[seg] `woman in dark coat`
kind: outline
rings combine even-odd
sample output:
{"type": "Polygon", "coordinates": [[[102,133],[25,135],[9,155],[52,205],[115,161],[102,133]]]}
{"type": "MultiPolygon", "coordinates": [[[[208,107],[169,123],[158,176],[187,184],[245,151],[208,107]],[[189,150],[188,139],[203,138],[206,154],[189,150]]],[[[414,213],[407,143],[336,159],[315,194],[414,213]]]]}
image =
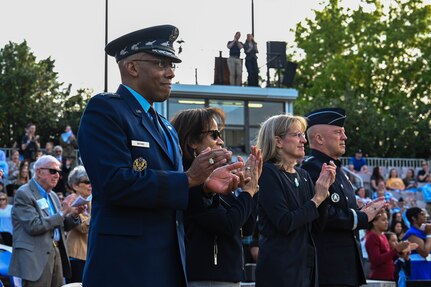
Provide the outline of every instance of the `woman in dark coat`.
{"type": "MultiPolygon", "coordinates": [[[[317,274],[316,253],[311,231],[313,221],[319,218],[324,221],[326,208],[323,202],[329,194],[328,189],[335,179],[335,164],[328,165],[324,164],[319,178],[314,186],[308,173],[296,165],[297,161],[304,157],[306,121],[303,117],[288,115],[275,115],[263,123],[258,135],[257,147],[261,149],[264,162],[263,170],[259,182],[260,188],[258,202],[258,225],[260,233],[259,252],[256,271],[256,287],[271,286],[284,286],[303,287],[318,286],[317,274]]],[[[324,224],[320,221],[315,223],[324,224]]]]}
{"type": "MultiPolygon", "coordinates": [[[[202,186],[193,187],[190,192],[189,207],[185,213],[186,255],[188,286],[192,287],[217,286],[240,286],[240,281],[244,279],[244,264],[243,249],[241,240],[243,236],[252,234],[255,223],[255,209],[253,197],[257,189],[257,184],[262,168],[262,161],[260,151],[253,147],[252,152],[246,163],[243,171],[245,176],[252,179],[230,195],[222,195],[204,196],[202,186]]],[[[179,140],[183,154],[183,161],[184,169],[188,169],[196,156],[207,148],[216,149],[222,148],[223,142],[220,131],[224,128],[225,116],[221,109],[212,108],[184,110],[176,114],[172,120],[172,124],[178,132],[179,140]]]]}

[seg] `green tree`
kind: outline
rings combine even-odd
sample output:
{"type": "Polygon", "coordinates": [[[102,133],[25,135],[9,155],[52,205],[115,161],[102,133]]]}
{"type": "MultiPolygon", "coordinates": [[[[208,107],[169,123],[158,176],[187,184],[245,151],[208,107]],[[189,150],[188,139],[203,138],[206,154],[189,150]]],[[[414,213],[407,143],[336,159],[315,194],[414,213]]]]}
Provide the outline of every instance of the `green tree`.
{"type": "Polygon", "coordinates": [[[24,134],[24,127],[30,122],[37,124],[37,132],[41,137],[41,143],[51,140],[56,141],[66,125],[70,125],[76,130],[78,126],[80,116],[89,98],[89,91],[82,89],[77,91],[76,95],[71,95],[71,84],[64,88],[58,80],[57,74],[54,70],[55,61],[49,58],[38,61],[25,41],[19,44],[10,42],[0,50],[0,146],[9,147],[24,134]]]}
{"type": "Polygon", "coordinates": [[[353,10],[342,7],[340,0],[330,0],[321,11],[315,11],[315,19],[308,19],[297,25],[295,32],[296,49],[289,56],[299,61],[296,82],[300,95],[295,103],[295,108],[298,114],[304,114],[316,108],[335,106],[343,107],[347,112],[346,129],[349,136],[347,155],[360,148],[371,156],[384,157],[422,157],[429,158],[431,154],[431,71],[430,67],[431,53],[431,7],[420,0],[396,0],[383,4],[378,0],[362,0],[358,8],[353,10]]]}

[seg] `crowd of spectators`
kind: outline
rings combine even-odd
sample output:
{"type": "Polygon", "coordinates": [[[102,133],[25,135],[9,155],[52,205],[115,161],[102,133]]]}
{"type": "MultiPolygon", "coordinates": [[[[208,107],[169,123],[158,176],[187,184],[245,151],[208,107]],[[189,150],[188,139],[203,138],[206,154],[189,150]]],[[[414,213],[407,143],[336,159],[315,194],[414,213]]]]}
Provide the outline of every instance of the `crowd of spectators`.
{"type": "Polygon", "coordinates": [[[34,174],[34,163],[41,155],[53,155],[62,165],[63,176],[57,185],[56,190],[66,196],[71,192],[70,188],[67,183],[67,176],[72,168],[76,166],[76,156],[77,142],[70,126],[67,126],[64,133],[62,133],[58,140],[59,145],[54,145],[52,141],[47,141],[44,149],[41,148],[40,137],[37,133],[35,124],[29,123],[26,127],[25,132],[20,141],[15,143],[7,155],[3,150],[0,150],[0,185],[1,191],[6,193],[12,203],[14,194],[19,187],[29,181],[34,174]]]}
{"type": "Polygon", "coordinates": [[[392,213],[391,217],[389,210],[382,212],[373,220],[369,224],[369,229],[361,234],[363,250],[367,276],[369,279],[396,281],[399,286],[405,286],[406,280],[431,280],[431,265],[428,260],[431,248],[431,226],[428,222],[429,214],[423,209],[416,207],[412,207],[407,209],[392,213]]]}
{"type": "MultiPolygon", "coordinates": [[[[66,242],[72,274],[71,278],[65,282],[60,278],[63,283],[82,282],[82,275],[85,262],[88,231],[91,215],[91,184],[83,166],[79,165],[72,169],[70,173],[64,181],[67,181],[67,185],[71,187],[71,192],[66,196],[60,192],[56,192],[60,204],[57,207],[61,206],[63,212],[66,212],[64,206],[73,207],[72,203],[77,201],[76,205],[83,210],[79,215],[79,220],[77,225],[71,229],[59,229],[66,242]],[[63,201],[68,203],[63,206],[63,201]],[[82,200],[78,201],[79,197],[82,200]]],[[[18,219],[18,210],[14,216],[13,204],[9,204],[9,198],[13,201],[16,197],[16,207],[26,208],[29,215],[31,206],[24,206],[22,199],[18,200],[19,195],[22,197],[23,190],[20,190],[12,197],[8,197],[6,193],[0,191],[0,244],[16,247],[13,238],[17,233],[13,232],[18,230],[16,224],[17,221],[22,220],[20,224],[25,224],[25,213],[19,213],[21,217],[18,219]]],[[[29,280],[24,276],[31,276],[33,271],[27,268],[21,268],[26,275],[23,274],[22,281],[17,268],[9,269],[10,274],[19,277],[13,277],[15,286],[25,286],[24,279],[29,280]]],[[[28,163],[20,165],[20,172],[16,180],[20,180],[20,174],[22,174],[30,185],[29,179],[28,163]]],[[[43,230],[48,227],[47,223],[50,219],[45,218],[46,222],[36,227],[39,221],[35,218],[31,228],[35,230],[40,227],[44,226],[43,230]]],[[[50,176],[56,176],[57,173],[52,173],[50,168],[41,168],[40,164],[35,169],[36,174],[40,174],[40,169],[48,169],[50,176]]],[[[40,232],[36,235],[30,231],[29,236],[35,236],[35,242],[41,243],[36,238],[42,236],[40,232]]],[[[48,156],[60,167],[61,163],[52,156],[48,156]]],[[[42,180],[36,176],[32,182],[42,180]]],[[[27,260],[25,265],[33,260],[27,260]]],[[[44,249],[39,244],[38,248],[44,249]]],[[[22,254],[21,256],[19,260],[23,259],[22,254]]],[[[21,261],[18,266],[24,263],[21,261]]],[[[36,160],[36,165],[40,161],[36,160]]],[[[46,231],[49,235],[51,231],[46,231]]],[[[43,156],[41,160],[47,157],[43,156]]],[[[27,163],[24,159],[23,163],[27,163]]],[[[60,173],[58,178],[62,175],[60,173]]],[[[34,253],[35,255],[41,253],[34,253]]]]}
{"type": "Polygon", "coordinates": [[[13,203],[15,193],[19,187],[29,182],[34,174],[34,163],[41,155],[52,155],[61,163],[63,174],[58,183],[55,189],[60,198],[65,198],[73,192],[66,181],[69,173],[76,165],[76,157],[75,150],[77,147],[76,141],[70,126],[66,127],[65,131],[58,140],[59,145],[54,146],[54,143],[50,141],[46,142],[45,149],[41,149],[40,138],[37,134],[35,124],[29,123],[26,127],[26,131],[19,143],[15,143],[12,150],[7,154],[1,149],[0,151],[0,243],[11,244],[12,230],[12,226],[10,222],[10,214],[13,203]],[[62,155],[65,148],[67,151],[67,156],[62,155]]]}
{"type": "Polygon", "coordinates": [[[397,209],[397,205],[404,205],[408,207],[418,206],[422,208],[427,208],[430,213],[431,209],[431,194],[430,185],[431,177],[429,171],[428,162],[424,160],[421,163],[422,169],[417,170],[417,176],[414,168],[408,167],[392,167],[386,175],[386,167],[376,166],[372,167],[372,172],[368,171],[371,169],[367,164],[366,158],[362,157],[362,151],[360,150],[354,154],[348,161],[349,179],[355,188],[358,205],[361,206],[370,199],[374,199],[380,196],[384,196],[386,200],[392,204],[392,208],[397,209]]]}
{"type": "Polygon", "coordinates": [[[406,258],[413,248],[418,247],[413,244],[411,248],[409,242],[405,241],[398,241],[391,246],[384,232],[388,231],[389,222],[387,212],[383,211],[374,218],[369,224],[368,233],[367,231],[365,245],[369,260],[371,272],[370,273],[369,278],[377,280],[382,280],[395,281],[395,265],[393,261],[401,257],[406,258]]]}
{"type": "MultiPolygon", "coordinates": [[[[361,186],[354,176],[350,177],[352,184],[356,185],[356,195],[358,206],[363,207],[379,197],[384,197],[389,205],[388,212],[382,214],[370,223],[370,229],[362,235],[364,250],[370,264],[368,276],[375,279],[404,280],[410,276],[416,265],[417,256],[427,257],[431,246],[427,235],[431,233],[431,227],[423,227],[429,212],[420,203],[427,203],[431,206],[431,197],[426,194],[427,190],[431,190],[431,178],[428,163],[423,160],[422,167],[416,174],[413,168],[404,169],[404,174],[400,175],[397,168],[392,168],[386,178],[379,166],[372,167],[372,174],[360,149],[349,162],[349,170],[363,180],[361,186]],[[418,245],[417,251],[413,251],[415,245],[403,244],[405,239],[418,245]]],[[[11,245],[13,233],[11,221],[11,212],[14,194],[19,187],[29,181],[34,173],[33,166],[35,161],[44,154],[52,155],[60,162],[63,174],[54,190],[61,202],[69,195],[76,194],[74,199],[83,192],[89,188],[91,194],[91,185],[87,186],[86,181],[82,181],[83,176],[73,178],[74,182],[70,185],[67,179],[70,172],[77,166],[75,151],[77,147],[75,137],[69,125],[62,134],[56,146],[53,142],[46,142],[44,150],[40,148],[39,138],[36,133],[36,128],[35,124],[28,124],[26,133],[22,138],[21,145],[9,152],[8,157],[0,149],[0,243],[11,245]]],[[[257,242],[258,236],[256,232],[254,238],[250,236],[243,238],[243,245],[252,249],[245,249],[246,263],[256,263],[257,255],[250,251],[258,248],[257,242]]],[[[90,216],[90,205],[87,212],[81,215],[82,225],[70,234],[75,234],[81,243],[85,244],[90,216]]],[[[82,276],[82,271],[85,260],[85,255],[71,252],[71,256],[79,277],[82,276]]],[[[73,240],[68,239],[69,249],[73,250],[73,240]]]]}
{"type": "Polygon", "coordinates": [[[431,178],[427,161],[423,160],[416,176],[414,168],[391,168],[386,176],[382,167],[376,166],[372,168],[372,174],[369,173],[366,159],[362,155],[360,149],[355,155],[349,159],[349,177],[353,185],[357,186],[356,191],[357,204],[360,207],[382,196],[388,204],[387,210],[370,222],[368,231],[362,232],[361,237],[368,278],[373,279],[397,281],[398,284],[405,284],[405,280],[431,280],[431,265],[427,262],[431,248],[431,226],[427,226],[428,219],[431,209],[431,178]],[[356,179],[362,178],[362,184],[356,179]]]}
{"type": "MultiPolygon", "coordinates": [[[[41,148],[41,139],[37,132],[35,123],[28,123],[25,129],[25,133],[14,144],[7,152],[0,150],[0,243],[12,247],[13,241],[12,208],[14,204],[15,195],[18,188],[30,181],[35,174],[34,163],[43,155],[52,155],[59,161],[63,173],[55,189],[61,203],[69,195],[74,193],[67,181],[69,173],[77,164],[75,150],[77,147],[77,143],[70,126],[66,127],[64,133],[55,141],[59,143],[56,145],[50,141],[45,142],[45,148],[41,148]]],[[[15,279],[15,286],[20,286],[20,279],[15,279]]],[[[89,221],[82,220],[88,223],[89,221]]]]}

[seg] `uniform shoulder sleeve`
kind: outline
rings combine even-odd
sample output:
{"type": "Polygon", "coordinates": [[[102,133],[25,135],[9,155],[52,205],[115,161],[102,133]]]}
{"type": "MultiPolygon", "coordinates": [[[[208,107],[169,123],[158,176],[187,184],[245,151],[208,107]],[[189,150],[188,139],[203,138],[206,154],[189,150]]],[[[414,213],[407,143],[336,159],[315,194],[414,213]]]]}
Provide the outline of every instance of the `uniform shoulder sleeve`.
{"type": "Polygon", "coordinates": [[[121,95],[116,93],[111,93],[105,92],[107,93],[101,93],[95,96],[103,97],[107,99],[120,99],[121,97],[121,95]]]}
{"type": "Polygon", "coordinates": [[[319,176],[321,169],[322,164],[318,159],[314,157],[311,157],[306,160],[305,160],[301,166],[301,168],[307,171],[314,183],[316,182],[319,176]]]}

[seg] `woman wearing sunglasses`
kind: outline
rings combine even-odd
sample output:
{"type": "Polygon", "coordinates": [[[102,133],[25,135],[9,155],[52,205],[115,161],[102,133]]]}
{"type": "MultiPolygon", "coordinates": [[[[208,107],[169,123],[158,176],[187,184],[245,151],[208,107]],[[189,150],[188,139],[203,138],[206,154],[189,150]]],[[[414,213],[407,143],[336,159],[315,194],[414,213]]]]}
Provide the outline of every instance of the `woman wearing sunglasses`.
{"type": "MultiPolygon", "coordinates": [[[[253,215],[254,207],[253,196],[258,188],[257,182],[261,172],[262,164],[260,151],[253,146],[251,154],[248,158],[242,171],[245,177],[251,179],[232,194],[224,196],[219,195],[205,196],[201,186],[192,189],[190,193],[189,208],[185,213],[186,253],[188,286],[193,287],[215,286],[240,286],[240,282],[243,278],[244,266],[241,236],[251,234],[253,230],[255,219],[253,215]]],[[[177,131],[183,155],[183,164],[185,170],[189,168],[197,155],[208,148],[215,149],[222,149],[224,142],[219,131],[224,128],[225,114],[221,109],[213,108],[184,110],[175,115],[171,122],[177,131]]]]}
{"type": "Polygon", "coordinates": [[[69,257],[72,271],[72,275],[70,279],[67,279],[67,283],[78,282],[82,282],[82,278],[85,262],[87,250],[88,233],[91,217],[91,202],[92,187],[85,169],[83,165],[78,165],[69,173],[68,180],[69,187],[75,192],[64,199],[71,205],[75,202],[77,202],[81,199],[81,203],[85,210],[84,212],[80,214],[81,224],[68,232],[66,244],[69,252],[69,257]]]}

